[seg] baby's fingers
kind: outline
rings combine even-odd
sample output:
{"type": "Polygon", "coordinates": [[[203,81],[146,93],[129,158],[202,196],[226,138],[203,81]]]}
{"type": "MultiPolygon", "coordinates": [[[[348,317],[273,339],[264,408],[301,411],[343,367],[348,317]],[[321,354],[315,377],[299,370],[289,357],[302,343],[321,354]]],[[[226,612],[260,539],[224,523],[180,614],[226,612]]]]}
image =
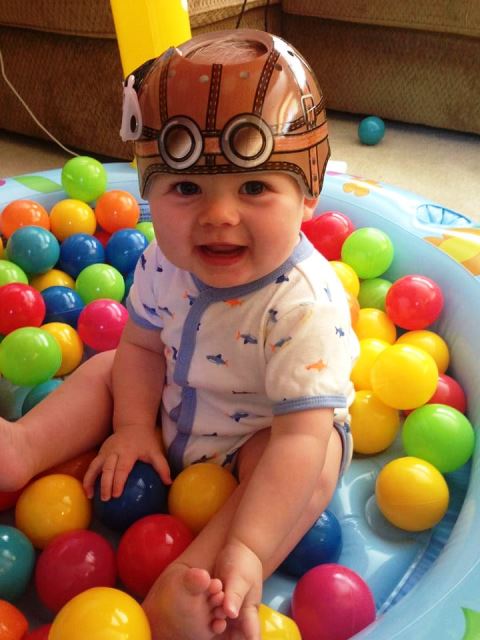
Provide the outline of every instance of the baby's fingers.
{"type": "Polygon", "coordinates": [[[169,465],[165,457],[161,452],[152,456],[151,463],[154,468],[159,475],[161,479],[164,484],[169,485],[172,483],[171,475],[169,465]]]}
{"type": "Polygon", "coordinates": [[[93,498],[94,492],[94,486],[96,479],[102,470],[104,463],[104,456],[97,456],[90,464],[86,472],[83,480],[83,484],[86,494],[89,499],[93,498]]]}
{"type": "MultiPolygon", "coordinates": [[[[128,476],[130,473],[136,460],[134,457],[130,459],[124,456],[120,457],[117,456],[116,465],[114,471],[113,479],[111,485],[111,497],[117,498],[120,497],[123,492],[128,476]]],[[[105,472],[106,467],[104,467],[104,476],[105,472]]]]}

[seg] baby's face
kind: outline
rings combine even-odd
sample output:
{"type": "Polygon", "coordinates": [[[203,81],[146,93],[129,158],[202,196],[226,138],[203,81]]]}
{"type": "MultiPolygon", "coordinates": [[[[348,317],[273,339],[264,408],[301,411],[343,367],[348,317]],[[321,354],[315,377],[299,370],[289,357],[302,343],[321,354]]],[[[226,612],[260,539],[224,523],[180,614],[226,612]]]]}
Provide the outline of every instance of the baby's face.
{"type": "Polygon", "coordinates": [[[152,180],[148,195],[157,241],[162,251],[173,264],[192,273],[209,286],[225,288],[252,282],[276,269],[289,257],[298,241],[301,222],[311,217],[315,201],[305,199],[294,179],[282,173],[262,173],[198,176],[159,175],[152,180]]]}

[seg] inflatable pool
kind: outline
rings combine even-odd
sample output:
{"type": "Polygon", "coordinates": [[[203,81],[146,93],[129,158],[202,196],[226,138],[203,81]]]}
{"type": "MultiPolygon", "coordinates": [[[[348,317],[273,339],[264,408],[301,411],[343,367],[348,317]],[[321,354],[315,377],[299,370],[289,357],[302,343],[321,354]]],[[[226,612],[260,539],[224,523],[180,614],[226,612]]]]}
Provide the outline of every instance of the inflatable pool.
{"type": "MultiPolygon", "coordinates": [[[[478,446],[470,464],[446,476],[451,496],[449,510],[443,519],[434,529],[416,534],[402,531],[388,524],[376,507],[374,496],[375,479],[379,471],[388,460],[401,454],[401,444],[396,444],[383,454],[355,459],[340,485],[329,508],[338,518],[342,527],[343,549],[339,561],[361,575],[372,589],[377,609],[377,621],[354,638],[374,640],[413,639],[472,640],[480,637],[480,560],[477,538],[480,527],[480,475],[478,446]]],[[[384,184],[328,171],[318,211],[338,210],[350,217],[356,227],[371,226],[381,229],[389,235],[395,246],[394,262],[385,276],[392,281],[407,273],[421,273],[435,280],[442,288],[445,298],[445,308],[434,329],[443,336],[449,345],[452,359],[450,370],[466,391],[468,399],[468,415],[475,428],[480,422],[480,397],[476,392],[480,385],[480,325],[477,314],[480,310],[480,230],[466,217],[415,195],[384,184]]],[[[11,200],[22,198],[35,199],[48,209],[65,196],[60,181],[60,169],[0,181],[0,210],[11,200]]],[[[264,602],[283,612],[288,612],[294,581],[278,573],[265,582],[264,602]]],[[[108,189],[126,189],[139,199],[136,172],[128,164],[108,164],[108,189]]],[[[0,379],[0,413],[10,418],[18,417],[18,408],[25,394],[25,389],[7,390],[0,379]]],[[[16,604],[29,615],[33,627],[48,620],[30,591],[16,604]]],[[[141,202],[142,217],[148,219],[148,204],[141,202]]],[[[8,522],[8,514],[2,514],[0,522],[8,522]]]]}

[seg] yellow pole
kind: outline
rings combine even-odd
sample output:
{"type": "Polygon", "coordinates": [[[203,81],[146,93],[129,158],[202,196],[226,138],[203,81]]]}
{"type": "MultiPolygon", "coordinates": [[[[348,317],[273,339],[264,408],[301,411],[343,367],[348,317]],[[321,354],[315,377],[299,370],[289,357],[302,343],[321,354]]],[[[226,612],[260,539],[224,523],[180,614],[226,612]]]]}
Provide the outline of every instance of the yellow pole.
{"type": "Polygon", "coordinates": [[[125,77],[147,60],[158,56],[171,46],[175,46],[187,40],[191,37],[187,0],[111,0],[111,5],[124,75],[125,77]]]}

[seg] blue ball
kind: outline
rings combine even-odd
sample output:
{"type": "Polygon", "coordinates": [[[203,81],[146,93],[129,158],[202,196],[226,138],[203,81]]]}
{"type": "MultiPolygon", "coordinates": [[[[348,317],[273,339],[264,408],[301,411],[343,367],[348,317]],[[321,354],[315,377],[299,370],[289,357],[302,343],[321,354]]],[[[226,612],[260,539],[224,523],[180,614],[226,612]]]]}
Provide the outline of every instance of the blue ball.
{"type": "Polygon", "coordinates": [[[105,253],[103,245],[95,236],[85,233],[77,233],[66,238],[61,245],[60,252],[59,268],[66,272],[75,279],[84,268],[92,264],[105,263],[105,253]]]}
{"type": "Polygon", "coordinates": [[[125,302],[128,297],[128,295],[134,279],[134,271],[131,271],[125,275],[125,291],[124,300],[125,302]]]}
{"type": "Polygon", "coordinates": [[[363,119],[358,126],[358,135],[361,142],[367,145],[374,145],[378,143],[383,139],[385,132],[385,124],[383,120],[375,116],[370,116],[363,119]]]}
{"type": "Polygon", "coordinates": [[[26,590],[33,572],[35,560],[35,552],[32,544],[22,532],[14,527],[5,525],[0,525],[0,598],[12,602],[21,596],[26,590]]]}
{"type": "Polygon", "coordinates": [[[37,385],[31,389],[25,397],[22,406],[22,416],[29,411],[46,397],[54,390],[63,383],[62,379],[54,378],[56,379],[51,379],[37,385]]]}
{"type": "Polygon", "coordinates": [[[39,274],[48,271],[55,266],[59,258],[60,252],[60,247],[58,241],[51,232],[41,227],[33,226],[24,226],[16,230],[10,237],[7,243],[7,253],[8,259],[18,265],[28,274],[39,274]]]}
{"type": "Polygon", "coordinates": [[[134,269],[139,258],[149,244],[144,234],[135,229],[125,228],[114,232],[108,241],[105,249],[106,261],[113,266],[124,275],[128,273],[134,269]]]}
{"type": "Polygon", "coordinates": [[[101,501],[100,496],[100,477],[96,480],[93,504],[94,513],[99,520],[110,529],[122,532],[139,519],[145,516],[157,513],[167,513],[167,501],[168,489],[152,466],[137,460],[127,479],[123,493],[119,498],[113,498],[108,501],[101,501]]]}
{"type": "Polygon", "coordinates": [[[332,512],[326,510],[308,532],[303,537],[283,562],[280,568],[284,571],[299,578],[312,568],[320,564],[329,563],[336,563],[340,556],[342,548],[342,535],[340,525],[337,519],[332,512]]]}
{"type": "Polygon", "coordinates": [[[78,318],[85,305],[79,294],[74,290],[68,287],[57,285],[44,289],[41,293],[45,303],[46,307],[45,323],[54,322],[60,322],[68,324],[74,328],[77,327],[78,318]]]}

